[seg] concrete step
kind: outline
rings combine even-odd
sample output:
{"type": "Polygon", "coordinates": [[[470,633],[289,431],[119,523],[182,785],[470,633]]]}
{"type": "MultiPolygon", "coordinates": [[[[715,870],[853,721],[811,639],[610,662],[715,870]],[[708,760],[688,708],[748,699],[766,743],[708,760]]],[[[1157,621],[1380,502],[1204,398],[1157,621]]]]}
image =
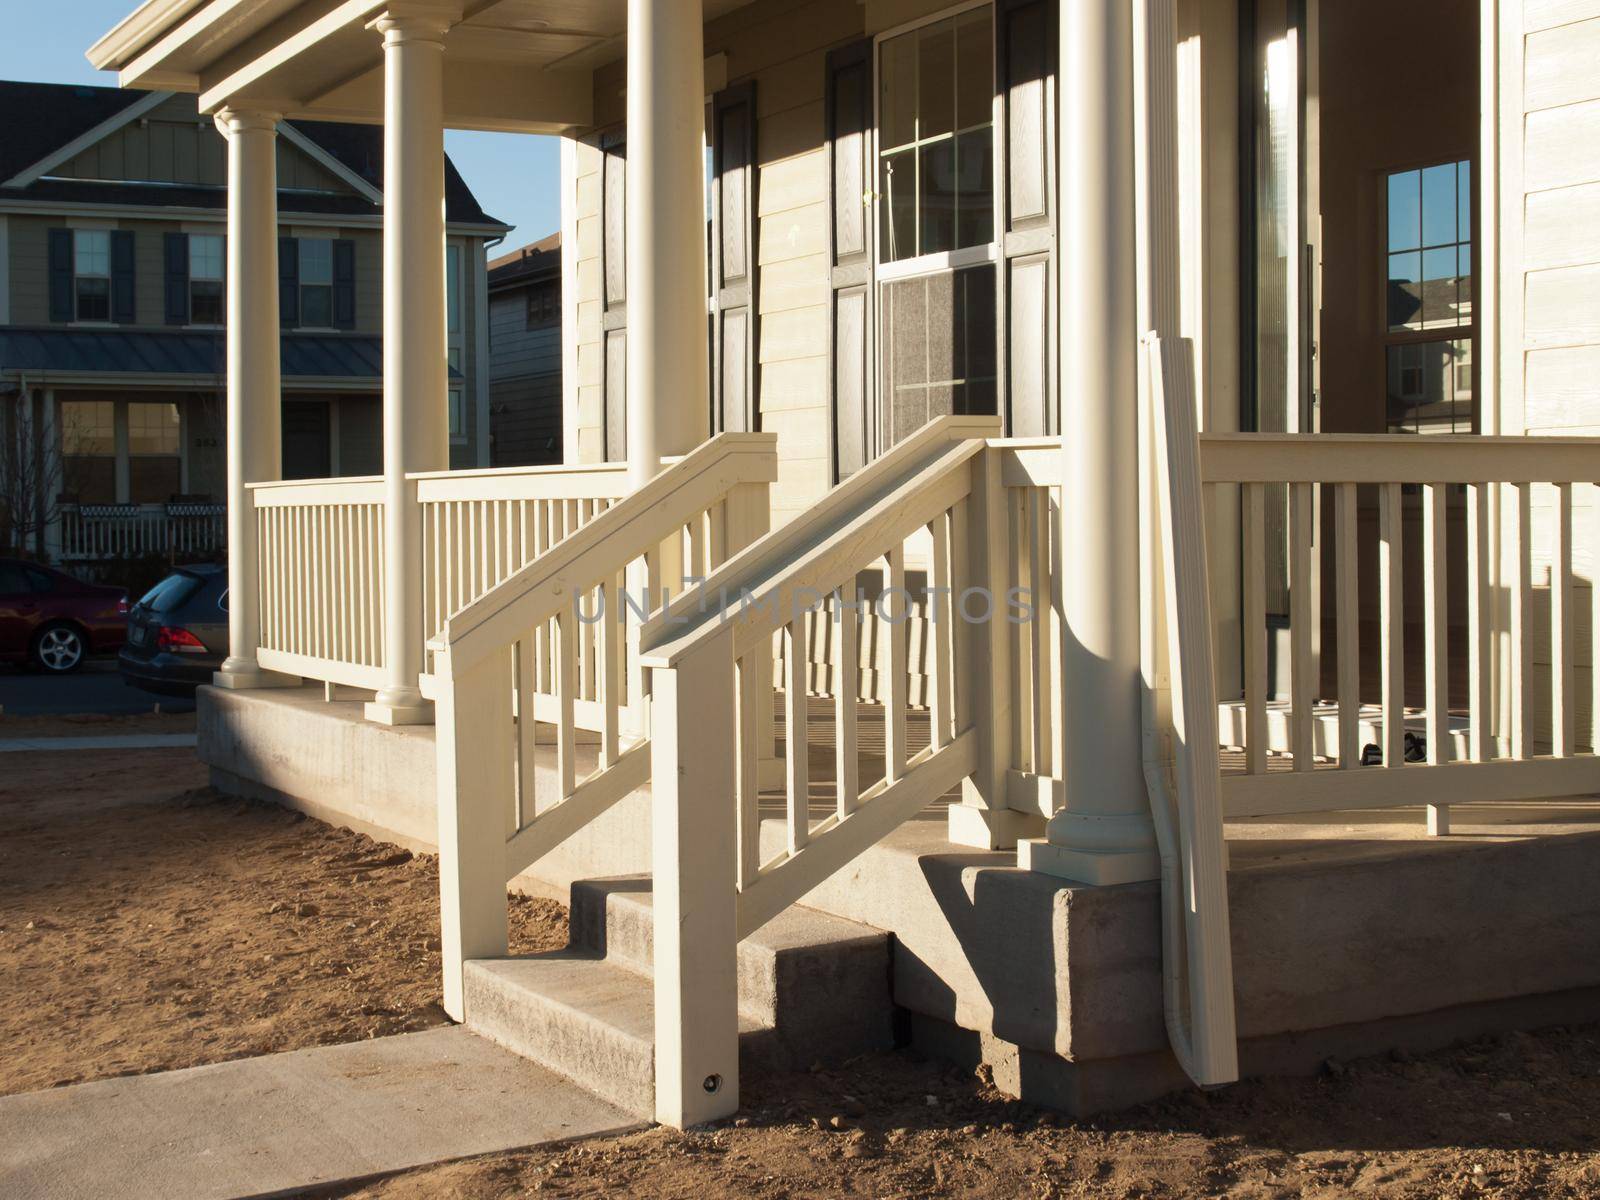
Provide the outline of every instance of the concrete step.
{"type": "MultiPolygon", "coordinates": [[[[570,950],[529,957],[469,961],[465,973],[465,1023],[469,1029],[575,1082],[627,1112],[649,1119],[654,1113],[654,1058],[653,985],[647,977],[596,955],[570,950]]],[[[740,1016],[741,1063],[769,1031],[751,1018],[740,1016]]]]}
{"type": "MultiPolygon", "coordinates": [[[[893,1046],[894,1008],[891,993],[891,937],[881,930],[820,911],[793,906],[739,944],[737,962],[740,1012],[771,1031],[761,1051],[771,1066],[802,1069],[816,1062],[841,1062],[862,1053],[893,1046]]],[[[649,878],[632,878],[580,881],[571,891],[571,941],[574,948],[604,956],[607,961],[648,976],[652,968],[654,920],[649,878]]]]}

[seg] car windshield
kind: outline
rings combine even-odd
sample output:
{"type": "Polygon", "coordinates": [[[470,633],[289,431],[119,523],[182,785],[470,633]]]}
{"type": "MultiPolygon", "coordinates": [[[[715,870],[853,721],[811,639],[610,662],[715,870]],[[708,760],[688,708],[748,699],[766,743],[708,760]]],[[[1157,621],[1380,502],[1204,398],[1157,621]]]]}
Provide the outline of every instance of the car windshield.
{"type": "Polygon", "coordinates": [[[201,587],[202,581],[199,577],[179,571],[166,577],[140,599],[140,606],[156,612],[172,611],[189,599],[201,587]]]}

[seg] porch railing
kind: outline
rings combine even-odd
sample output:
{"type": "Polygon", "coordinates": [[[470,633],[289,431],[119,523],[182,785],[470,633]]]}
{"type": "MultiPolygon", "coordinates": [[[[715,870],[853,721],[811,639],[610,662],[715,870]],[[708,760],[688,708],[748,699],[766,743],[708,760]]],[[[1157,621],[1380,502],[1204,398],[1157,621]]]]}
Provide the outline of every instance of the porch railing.
{"type": "Polygon", "coordinates": [[[65,505],[60,511],[60,560],[75,562],[91,562],[159,555],[175,562],[219,553],[226,545],[226,505],[206,503],[176,503],[172,504],[145,504],[65,505]]]}
{"type": "Polygon", "coordinates": [[[1206,487],[1241,489],[1244,661],[1242,762],[1222,779],[1228,816],[1427,804],[1431,830],[1448,833],[1451,803],[1539,798],[1600,791],[1600,759],[1595,752],[1600,686],[1594,651],[1600,595],[1593,576],[1600,557],[1600,454],[1593,438],[1250,434],[1202,438],[1202,472],[1206,487]],[[1286,753],[1272,754],[1268,717],[1265,512],[1271,488],[1286,496],[1290,679],[1286,753]],[[1323,544],[1317,527],[1332,528],[1321,595],[1331,595],[1333,647],[1336,733],[1319,741],[1317,698],[1323,691],[1315,639],[1324,625],[1313,576],[1323,544]],[[1588,638],[1579,641],[1579,604],[1591,612],[1588,638]],[[1574,567],[1581,565],[1590,573],[1585,596],[1574,567]],[[1364,743],[1368,732],[1377,737],[1375,756],[1364,743]]]}
{"type": "Polygon", "coordinates": [[[370,689],[381,687],[384,661],[383,608],[384,553],[383,538],[384,485],[381,476],[253,484],[249,488],[257,524],[260,643],[256,656],[264,668],[327,682],[370,689]]]}

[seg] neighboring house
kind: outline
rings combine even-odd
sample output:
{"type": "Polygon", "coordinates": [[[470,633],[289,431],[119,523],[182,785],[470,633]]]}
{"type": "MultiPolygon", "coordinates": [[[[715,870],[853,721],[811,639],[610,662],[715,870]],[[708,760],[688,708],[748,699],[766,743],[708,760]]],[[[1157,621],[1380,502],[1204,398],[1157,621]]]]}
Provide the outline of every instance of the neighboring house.
{"type": "Polygon", "coordinates": [[[491,462],[495,466],[547,464],[562,462],[562,294],[560,234],[555,234],[488,262],[491,462]]]}
{"type": "MultiPolygon", "coordinates": [[[[448,1014],[642,1114],[683,1127],[736,1110],[741,1049],[803,1066],[908,1036],[932,1055],[990,1063],[997,1088],[1086,1113],[1198,1084],[1518,1026],[1588,1019],[1600,974],[1593,863],[1600,789],[1600,386],[1600,0],[979,0],[630,0],[629,4],[148,0],[89,55],[130,87],[190,87],[208,109],[235,108],[240,221],[268,161],[253,104],[300,117],[389,121],[391,261],[427,288],[386,288],[387,403],[420,420],[392,424],[384,478],[259,490],[260,544],[234,558],[233,655],[201,700],[217,779],[440,850],[442,1002],[448,1014]],[[445,126],[563,135],[561,468],[441,471],[437,154],[445,126]],[[574,897],[571,952],[509,956],[506,883],[574,897]],[[371,702],[303,703],[299,679],[360,687],[371,702]],[[433,746],[376,727],[436,722],[433,746]]],[[[257,416],[276,407],[269,373],[240,370],[229,394],[257,416]]],[[[271,331],[273,281],[258,277],[239,299],[271,331]]],[[[244,446],[233,474],[267,479],[244,446]]]]}
{"type": "MultiPolygon", "coordinates": [[[[0,84],[0,413],[10,445],[28,440],[38,484],[65,498],[45,539],[47,552],[74,559],[166,549],[174,515],[211,517],[225,494],[226,153],[224,140],[190,96],[71,85],[6,82],[0,84]]],[[[382,128],[303,121],[282,123],[278,155],[283,465],[289,478],[381,473],[382,128]]],[[[454,167],[447,167],[451,462],[456,466],[488,465],[488,375],[478,326],[485,283],[485,245],[506,231],[481,208],[454,167]]],[[[197,532],[185,526],[179,550],[195,552],[197,532]]]]}

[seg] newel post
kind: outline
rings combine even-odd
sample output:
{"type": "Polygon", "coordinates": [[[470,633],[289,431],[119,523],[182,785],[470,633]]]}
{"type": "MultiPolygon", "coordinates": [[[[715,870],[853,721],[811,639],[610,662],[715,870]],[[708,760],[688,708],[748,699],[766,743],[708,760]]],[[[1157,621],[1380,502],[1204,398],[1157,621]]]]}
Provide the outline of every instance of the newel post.
{"type": "Polygon", "coordinates": [[[455,1021],[465,1020],[463,971],[466,960],[502,956],[508,954],[507,879],[506,849],[513,784],[511,742],[513,731],[510,695],[511,647],[505,646],[457,674],[447,649],[435,650],[436,779],[444,1009],[455,1021]]]}
{"type": "Polygon", "coordinates": [[[681,1128],[729,1116],[738,1108],[737,934],[735,804],[733,628],[728,625],[672,668],[654,668],[651,705],[656,1121],[681,1128]]]}

